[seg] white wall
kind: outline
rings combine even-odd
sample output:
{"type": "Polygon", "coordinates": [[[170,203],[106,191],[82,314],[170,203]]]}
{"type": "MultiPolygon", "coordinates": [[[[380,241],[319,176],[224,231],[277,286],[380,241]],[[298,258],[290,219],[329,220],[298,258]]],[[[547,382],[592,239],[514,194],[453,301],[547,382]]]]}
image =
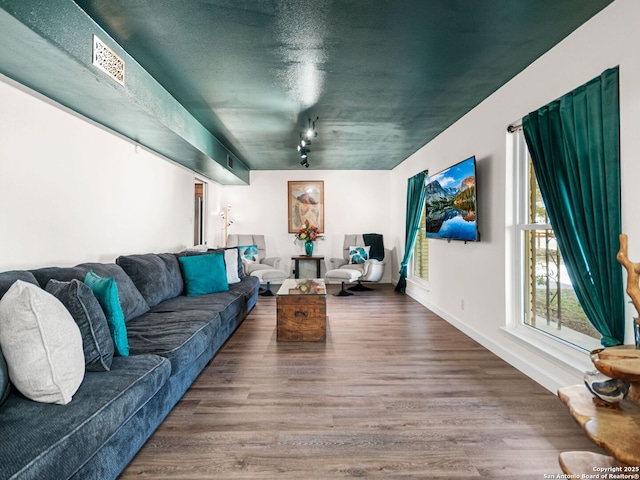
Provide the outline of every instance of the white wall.
{"type": "MultiPolygon", "coordinates": [[[[80,116],[0,75],[0,216],[2,223],[0,238],[0,271],[54,265],[72,265],[88,261],[113,261],[119,254],[169,251],[177,251],[193,244],[193,193],[196,176],[191,172],[80,116]]],[[[395,238],[389,224],[390,171],[293,171],[252,171],[251,186],[224,186],[198,177],[206,186],[206,243],[212,246],[222,245],[222,222],[218,214],[225,205],[232,204],[231,217],[235,222],[229,233],[263,233],[266,237],[268,255],[283,257],[282,268],[291,272],[290,256],[303,253],[303,246],[294,244],[294,235],[287,233],[287,180],[323,180],[325,184],[325,240],[316,243],[316,253],[328,258],[341,255],[344,233],[379,232],[391,240],[395,238]]],[[[389,249],[388,268],[383,281],[390,282],[396,264],[389,249]]]]}
{"type": "MultiPolygon", "coordinates": [[[[395,264],[390,250],[396,237],[390,223],[390,171],[312,171],[300,169],[289,171],[251,171],[250,186],[222,186],[221,206],[232,204],[230,217],[235,221],[228,233],[247,234],[264,234],[267,245],[267,255],[281,257],[283,270],[291,272],[290,256],[303,254],[303,245],[294,244],[294,235],[288,232],[287,201],[288,181],[315,180],[324,182],[325,217],[325,240],[317,241],[314,254],[325,255],[326,268],[331,268],[329,258],[341,257],[344,235],[348,233],[383,233],[387,252],[384,282],[391,282],[395,264]]],[[[222,238],[219,232],[218,238],[220,243],[222,238]]]]}
{"type": "MultiPolygon", "coordinates": [[[[435,139],[393,170],[393,190],[406,191],[406,178],[426,168],[436,172],[471,155],[476,155],[479,203],[478,220],[482,236],[481,242],[468,244],[430,240],[430,284],[428,288],[410,282],[408,291],[414,297],[503,358],[507,360],[552,391],[567,384],[580,383],[585,369],[592,369],[586,354],[567,347],[559,346],[543,337],[504,327],[515,322],[513,275],[512,170],[507,153],[507,126],[513,122],[597,76],[608,68],[620,65],[621,137],[623,230],[630,234],[630,258],[640,259],[640,213],[637,208],[636,179],[640,177],[640,164],[637,160],[640,140],[637,130],[640,126],[640,61],[637,54],[637,20],[640,16],[640,2],[633,0],[617,0],[435,139]]],[[[403,218],[405,210],[404,199],[394,193],[393,218],[403,218]]],[[[401,222],[393,227],[400,230],[401,222]]]]}
{"type": "Polygon", "coordinates": [[[156,155],[136,147],[133,143],[51,103],[4,77],[0,78],[0,271],[52,265],[66,266],[88,261],[112,261],[120,254],[159,251],[175,251],[193,243],[193,192],[194,174],[156,155]]]}

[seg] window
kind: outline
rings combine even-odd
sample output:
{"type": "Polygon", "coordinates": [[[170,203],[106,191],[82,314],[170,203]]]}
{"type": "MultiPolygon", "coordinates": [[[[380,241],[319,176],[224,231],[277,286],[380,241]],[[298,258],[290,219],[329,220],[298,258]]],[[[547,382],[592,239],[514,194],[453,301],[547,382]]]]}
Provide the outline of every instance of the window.
{"type": "Polygon", "coordinates": [[[519,303],[523,324],[586,350],[591,350],[600,347],[600,335],[589,322],[578,301],[548,218],[545,205],[542,199],[522,130],[514,132],[518,175],[516,219],[517,231],[516,235],[520,284],[519,303]]]}
{"type": "Polygon", "coordinates": [[[420,223],[420,229],[417,235],[412,257],[413,261],[413,275],[422,279],[428,281],[429,277],[429,248],[428,240],[426,237],[426,210],[423,206],[420,223]]]}

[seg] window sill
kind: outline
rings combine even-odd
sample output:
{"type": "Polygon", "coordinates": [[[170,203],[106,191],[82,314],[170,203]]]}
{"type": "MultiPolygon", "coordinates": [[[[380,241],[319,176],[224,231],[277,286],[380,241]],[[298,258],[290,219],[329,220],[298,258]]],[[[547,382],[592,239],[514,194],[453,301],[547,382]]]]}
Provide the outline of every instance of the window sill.
{"type": "Polygon", "coordinates": [[[411,276],[406,279],[407,283],[411,283],[424,289],[429,290],[429,281],[417,276],[411,276]]]}
{"type": "Polygon", "coordinates": [[[585,371],[593,370],[594,368],[587,351],[574,345],[525,325],[519,325],[511,328],[503,327],[501,330],[511,337],[516,341],[539,354],[549,358],[552,362],[565,367],[580,378],[581,378],[585,371]]]}

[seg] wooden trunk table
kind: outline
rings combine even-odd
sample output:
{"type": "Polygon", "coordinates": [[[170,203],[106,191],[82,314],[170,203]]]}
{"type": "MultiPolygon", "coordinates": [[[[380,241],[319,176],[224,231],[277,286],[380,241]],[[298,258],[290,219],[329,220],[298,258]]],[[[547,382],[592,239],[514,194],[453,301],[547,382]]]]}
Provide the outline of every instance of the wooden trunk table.
{"type": "Polygon", "coordinates": [[[326,337],[326,287],[323,279],[286,279],[276,294],[277,318],[277,341],[324,341],[326,337]]]}

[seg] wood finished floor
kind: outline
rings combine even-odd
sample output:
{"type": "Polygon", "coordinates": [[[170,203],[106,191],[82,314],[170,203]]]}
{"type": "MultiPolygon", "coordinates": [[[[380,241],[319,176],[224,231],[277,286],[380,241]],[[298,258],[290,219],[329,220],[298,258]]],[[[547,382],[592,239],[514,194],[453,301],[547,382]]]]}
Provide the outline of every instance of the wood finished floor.
{"type": "Polygon", "coordinates": [[[577,450],[599,451],[586,437],[559,399],[407,296],[394,294],[392,285],[375,285],[375,291],[344,298],[327,295],[328,330],[326,343],[276,343],[275,297],[263,297],[238,330],[208,366],[119,478],[124,479],[244,479],[425,478],[433,479],[494,478],[543,479],[545,474],[561,474],[557,459],[560,451],[577,450]]]}

